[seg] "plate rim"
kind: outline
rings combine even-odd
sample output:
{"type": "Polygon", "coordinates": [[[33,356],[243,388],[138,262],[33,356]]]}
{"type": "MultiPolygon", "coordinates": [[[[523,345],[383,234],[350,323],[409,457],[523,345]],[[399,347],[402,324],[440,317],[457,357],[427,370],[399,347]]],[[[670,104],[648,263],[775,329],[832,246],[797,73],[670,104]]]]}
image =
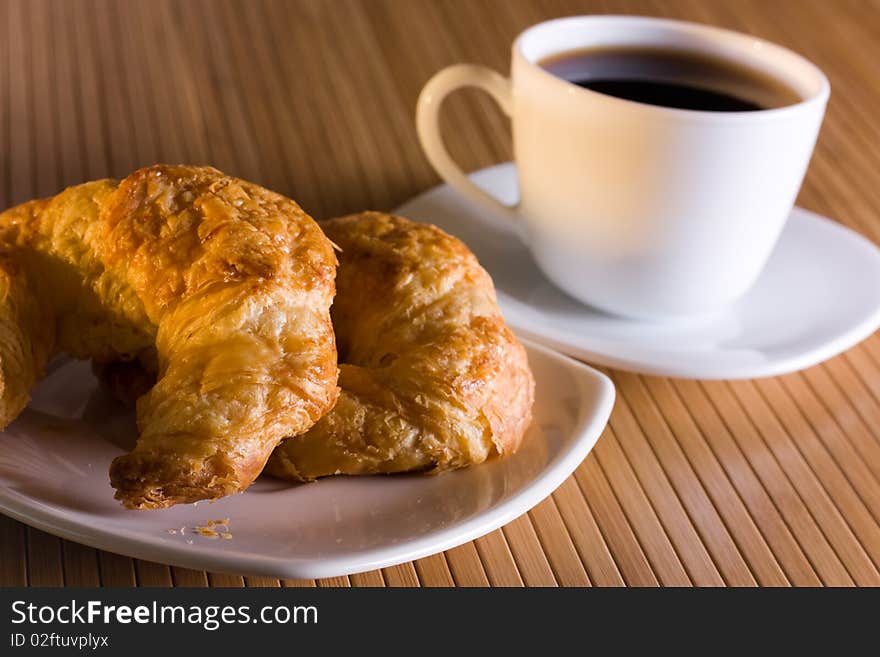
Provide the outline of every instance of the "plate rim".
{"type": "MultiPolygon", "coordinates": [[[[571,332],[554,330],[547,324],[536,325],[522,320],[511,304],[522,304],[498,289],[497,294],[501,308],[507,322],[518,334],[573,358],[604,366],[642,374],[701,380],[735,380],[765,378],[794,372],[818,364],[843,352],[863,341],[880,328],[880,303],[866,313],[860,321],[818,345],[796,354],[766,362],[742,361],[732,364],[705,366],[706,360],[700,359],[682,366],[670,366],[667,362],[657,363],[625,357],[626,344],[619,345],[622,353],[614,354],[596,345],[592,348],[571,343],[571,332]]],[[[788,220],[799,215],[801,221],[809,221],[821,224],[823,229],[838,233],[837,238],[848,240],[852,248],[859,249],[880,261],[880,248],[863,235],[845,225],[805,208],[794,206],[788,220]]],[[[511,160],[469,172],[468,177],[479,186],[484,178],[496,175],[516,175],[516,164],[511,160]]],[[[397,206],[393,212],[407,216],[409,208],[440,192],[456,193],[448,184],[441,183],[416,195],[397,206]]],[[[718,353],[731,354],[744,350],[710,350],[718,353]]],[[[473,205],[467,200],[460,196],[462,203],[473,205]]],[[[415,221],[425,221],[415,216],[415,221]]],[[[492,217],[497,226],[499,221],[492,217]]]]}
{"type": "Polygon", "coordinates": [[[591,451],[608,422],[616,395],[614,385],[606,375],[585,364],[531,340],[523,339],[523,344],[572,370],[585,381],[593,381],[597,386],[596,405],[583,409],[573,428],[575,436],[564,450],[526,485],[499,503],[465,520],[409,541],[354,552],[349,555],[318,560],[309,558],[301,560],[234,551],[213,552],[206,548],[168,544],[157,537],[151,540],[114,533],[98,526],[86,527],[81,523],[55,514],[41,501],[21,494],[5,486],[0,486],[0,512],[25,524],[56,536],[92,547],[136,558],[194,569],[247,575],[313,579],[354,574],[404,563],[456,547],[493,531],[527,512],[554,492],[574,471],[591,451]]]}

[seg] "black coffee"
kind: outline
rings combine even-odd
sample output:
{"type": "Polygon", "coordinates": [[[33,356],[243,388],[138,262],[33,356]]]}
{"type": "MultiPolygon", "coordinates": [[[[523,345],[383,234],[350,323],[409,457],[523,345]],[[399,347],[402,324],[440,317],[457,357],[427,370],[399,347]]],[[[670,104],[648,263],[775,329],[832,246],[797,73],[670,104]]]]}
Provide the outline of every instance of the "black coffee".
{"type": "Polygon", "coordinates": [[[782,82],[761,72],[736,63],[703,55],[668,49],[621,47],[580,50],[560,54],[542,60],[539,65],[552,74],[585,88],[611,96],[642,103],[680,109],[725,112],[742,112],[782,107],[800,102],[801,97],[782,82]]]}

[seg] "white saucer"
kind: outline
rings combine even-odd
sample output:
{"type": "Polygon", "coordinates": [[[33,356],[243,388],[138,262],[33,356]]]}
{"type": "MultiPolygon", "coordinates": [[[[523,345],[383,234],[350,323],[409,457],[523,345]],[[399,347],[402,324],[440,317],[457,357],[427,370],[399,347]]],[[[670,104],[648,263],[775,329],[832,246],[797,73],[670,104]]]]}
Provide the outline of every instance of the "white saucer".
{"type": "Polygon", "coordinates": [[[601,373],[547,349],[527,344],[529,360],[536,379],[535,420],[519,452],[509,458],[438,476],[336,477],[298,486],[263,477],[244,493],[217,501],[156,511],[127,511],[115,501],[108,477],[109,462],[123,451],[115,442],[130,442],[136,434],[133,416],[100,391],[87,363],[71,361],[62,364],[37,386],[30,406],[0,436],[0,512],[58,536],[125,555],[198,569],[287,577],[329,577],[375,569],[415,559],[462,544],[494,530],[530,509],[557,488],[588,455],[609,418],[614,398],[613,384],[601,373]],[[228,517],[231,539],[198,535],[194,528],[228,517]]]}
{"type": "MultiPolygon", "coordinates": [[[[871,242],[835,222],[795,207],[771,259],[755,286],[731,309],[713,318],[662,323],[643,322],[612,316],[577,302],[553,286],[538,269],[531,256],[503,220],[468,202],[445,184],[412,199],[397,210],[398,214],[437,225],[467,243],[494,279],[500,304],[507,320],[519,332],[573,356],[604,365],[658,375],[708,379],[752,378],[776,375],[807,367],[840,353],[873,333],[880,325],[880,250],[871,242]]],[[[510,162],[471,174],[475,183],[508,203],[516,200],[516,169],[510,162]]]]}

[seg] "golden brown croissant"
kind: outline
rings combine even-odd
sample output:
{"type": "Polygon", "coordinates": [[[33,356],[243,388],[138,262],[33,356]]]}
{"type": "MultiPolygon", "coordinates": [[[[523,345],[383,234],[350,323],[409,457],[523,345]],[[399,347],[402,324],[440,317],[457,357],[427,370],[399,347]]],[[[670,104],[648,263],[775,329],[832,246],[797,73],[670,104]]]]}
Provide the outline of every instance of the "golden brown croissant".
{"type": "Polygon", "coordinates": [[[0,215],[0,366],[0,421],[4,426],[22,410],[29,391],[52,353],[62,351],[101,363],[154,358],[159,380],[137,404],[140,435],[134,451],[113,461],[110,474],[117,496],[127,507],[152,508],[219,497],[247,488],[282,437],[302,434],[333,405],[338,393],[336,353],[329,311],[334,292],[335,258],[332,247],[315,222],[290,199],[206,167],[156,166],[137,171],[119,183],[107,180],[78,185],[49,200],[26,203],[0,215]]]}
{"type": "Polygon", "coordinates": [[[276,449],[267,466],[267,473],[295,480],[308,480],[332,474],[365,474],[428,470],[440,471],[482,462],[491,455],[514,453],[531,421],[534,385],[524,349],[506,325],[498,308],[491,279],[464,244],[435,227],[388,215],[370,212],[324,222],[321,227],[341,251],[332,316],[339,348],[341,393],[335,407],[304,434],[287,440],[276,449]]]}

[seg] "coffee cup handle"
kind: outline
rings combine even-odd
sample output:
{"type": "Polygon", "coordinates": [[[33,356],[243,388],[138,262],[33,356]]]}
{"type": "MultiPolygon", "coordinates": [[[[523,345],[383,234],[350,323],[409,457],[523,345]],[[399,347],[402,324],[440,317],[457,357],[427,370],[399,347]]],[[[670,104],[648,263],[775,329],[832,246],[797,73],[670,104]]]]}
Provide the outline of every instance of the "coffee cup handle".
{"type": "Polygon", "coordinates": [[[512,111],[511,81],[491,69],[466,63],[448,67],[434,75],[424,87],[419,97],[416,110],[416,124],[419,140],[428,160],[443,180],[467,198],[490,211],[506,218],[517,232],[521,233],[521,225],[517,220],[517,206],[506,205],[474,184],[453,160],[445,146],[439,131],[439,112],[446,95],[462,87],[476,87],[488,93],[509,117],[512,111]]]}

